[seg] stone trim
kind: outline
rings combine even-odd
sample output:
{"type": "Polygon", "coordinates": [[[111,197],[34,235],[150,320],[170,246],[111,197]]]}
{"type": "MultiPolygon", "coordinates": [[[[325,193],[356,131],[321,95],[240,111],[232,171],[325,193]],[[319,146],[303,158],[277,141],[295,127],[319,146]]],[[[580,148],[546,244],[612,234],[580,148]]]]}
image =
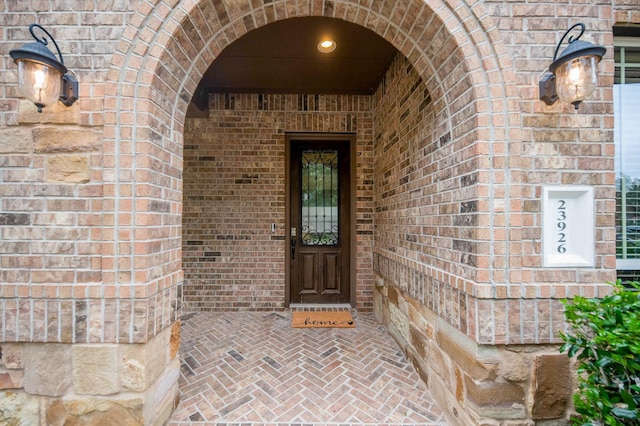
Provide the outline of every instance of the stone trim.
{"type": "Polygon", "coordinates": [[[4,414],[3,420],[23,424],[50,424],[81,423],[158,425],[165,424],[175,406],[178,395],[179,360],[176,350],[179,338],[180,321],[177,321],[144,344],[109,344],[3,343],[0,353],[0,409],[4,414]]]}
{"type": "MultiPolygon", "coordinates": [[[[376,315],[410,359],[442,407],[447,413],[451,424],[460,426],[492,424],[501,420],[509,420],[517,424],[530,424],[532,420],[551,419],[562,422],[570,416],[572,387],[570,359],[565,355],[558,352],[558,345],[528,344],[483,344],[455,329],[438,313],[421,300],[400,289],[391,279],[377,277],[378,283],[374,297],[376,315]]],[[[441,284],[435,283],[434,287],[440,285],[440,295],[450,296],[441,284]]],[[[452,299],[439,298],[441,304],[449,303],[452,299]]]]}

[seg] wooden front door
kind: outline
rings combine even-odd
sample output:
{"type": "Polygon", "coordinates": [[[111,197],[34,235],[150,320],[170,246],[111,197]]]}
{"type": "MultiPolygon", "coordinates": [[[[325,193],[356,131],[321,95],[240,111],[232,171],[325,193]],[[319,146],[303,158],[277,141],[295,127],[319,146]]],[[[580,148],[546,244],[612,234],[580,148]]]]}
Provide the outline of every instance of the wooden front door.
{"type": "Polygon", "coordinates": [[[290,164],[289,213],[290,228],[288,233],[289,245],[290,269],[289,274],[291,303],[350,303],[350,209],[351,199],[350,176],[350,139],[320,139],[316,136],[312,139],[289,139],[290,164]]]}

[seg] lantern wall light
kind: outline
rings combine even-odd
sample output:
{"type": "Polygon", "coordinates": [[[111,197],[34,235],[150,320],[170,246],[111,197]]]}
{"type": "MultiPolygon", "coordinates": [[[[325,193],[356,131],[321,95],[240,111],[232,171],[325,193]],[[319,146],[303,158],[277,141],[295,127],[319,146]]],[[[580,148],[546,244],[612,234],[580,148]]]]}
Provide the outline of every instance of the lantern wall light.
{"type": "Polygon", "coordinates": [[[10,55],[18,66],[18,82],[19,88],[25,97],[36,105],[39,113],[45,107],[55,104],[58,100],[66,106],[71,106],[78,98],[78,82],[73,76],[68,74],[59,47],[50,33],[38,24],[31,24],[28,29],[36,41],[10,51],[10,55]],[[48,47],[48,39],[44,37],[38,38],[33,32],[37,28],[48,36],[55,47],[59,57],[59,61],[48,47]]]}
{"type": "Polygon", "coordinates": [[[553,61],[543,75],[539,81],[539,98],[548,105],[552,105],[558,100],[573,104],[577,110],[580,103],[596,89],[597,83],[596,65],[602,58],[606,51],[605,47],[579,40],[585,30],[585,24],[579,23],[574,25],[566,31],[557,46],[554,54],[553,61]],[[568,45],[558,57],[558,52],[565,38],[576,28],[580,28],[580,32],[576,37],[570,36],[568,40],[568,45]]]}

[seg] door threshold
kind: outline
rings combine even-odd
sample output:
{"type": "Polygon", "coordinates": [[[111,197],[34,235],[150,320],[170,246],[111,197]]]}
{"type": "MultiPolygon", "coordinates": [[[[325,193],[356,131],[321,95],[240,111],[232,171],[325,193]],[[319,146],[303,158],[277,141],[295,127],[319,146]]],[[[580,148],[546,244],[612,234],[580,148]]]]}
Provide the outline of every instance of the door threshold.
{"type": "Polygon", "coordinates": [[[344,311],[348,310],[349,312],[352,308],[351,305],[347,303],[337,304],[328,304],[308,303],[310,304],[302,303],[291,303],[288,308],[294,311],[344,311]]]}

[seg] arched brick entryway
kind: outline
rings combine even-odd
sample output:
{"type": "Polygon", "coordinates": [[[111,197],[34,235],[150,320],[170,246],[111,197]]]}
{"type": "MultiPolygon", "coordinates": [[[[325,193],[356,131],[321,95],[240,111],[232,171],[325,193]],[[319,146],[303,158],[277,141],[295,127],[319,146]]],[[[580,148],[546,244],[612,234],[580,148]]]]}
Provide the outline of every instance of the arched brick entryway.
{"type": "MultiPolygon", "coordinates": [[[[113,231],[119,236],[117,245],[107,239],[104,253],[113,253],[113,274],[119,286],[131,287],[137,295],[146,297],[167,291],[182,282],[180,250],[182,152],[184,123],[188,103],[202,75],[221,50],[250,30],[280,19],[314,15],[343,19],[366,27],[388,40],[406,57],[423,81],[433,100],[435,111],[433,134],[470,147],[463,155],[474,160],[471,166],[478,174],[473,196],[500,198],[501,217],[506,218],[519,208],[510,202],[509,178],[518,180],[505,161],[491,163],[485,160],[484,154],[496,154],[517,166],[517,132],[512,129],[512,121],[518,118],[512,110],[513,77],[503,45],[490,17],[481,5],[450,7],[445,1],[428,5],[419,1],[393,2],[368,7],[354,2],[276,1],[254,9],[249,2],[193,2],[175,8],[159,3],[151,10],[144,6],[130,23],[114,58],[107,85],[105,136],[105,167],[105,175],[113,193],[113,231]]],[[[489,264],[495,244],[488,244],[470,263],[459,264],[455,273],[441,279],[459,289],[504,278],[505,268],[491,268],[489,264]]],[[[508,220],[495,221],[490,203],[479,202],[477,224],[491,230],[482,240],[493,242],[505,234],[508,220]]],[[[177,293],[171,292],[162,299],[172,298],[177,293]]],[[[508,253],[512,259],[519,253],[508,253]]],[[[449,258],[448,263],[460,263],[449,258]]]]}
{"type": "MultiPolygon", "coordinates": [[[[174,8],[161,1],[151,8],[145,3],[127,27],[109,74],[105,104],[105,185],[112,189],[113,240],[105,239],[105,254],[109,252],[116,289],[129,289],[138,297],[148,299],[149,335],[165,326],[164,308],[177,300],[183,277],[181,266],[181,229],[184,126],[188,104],[202,75],[223,49],[251,30],[281,19],[309,16],[324,16],[349,21],[374,31],[398,49],[428,92],[433,113],[429,129],[420,129],[435,146],[416,148],[410,161],[417,165],[420,155],[443,155],[440,187],[428,197],[447,192],[449,199],[431,202],[440,206],[432,217],[450,217],[459,203],[462,214],[454,225],[455,233],[437,237],[449,251],[426,257],[410,244],[422,231],[403,232],[404,242],[380,241],[374,243],[375,271],[383,279],[391,278],[409,293],[416,292],[406,283],[433,278],[444,287],[440,306],[429,306],[440,319],[476,342],[497,343],[503,338],[495,336],[509,321],[505,316],[480,329],[476,307],[461,306],[461,295],[492,297],[487,283],[506,280],[510,264],[516,264],[520,253],[505,242],[512,216],[518,216],[520,205],[511,201],[519,190],[510,183],[517,180],[519,132],[513,128],[519,114],[514,110],[515,80],[505,49],[492,19],[481,4],[451,6],[445,1],[426,3],[412,0],[369,5],[346,1],[274,1],[255,8],[250,1],[232,2],[191,1],[174,8]],[[496,253],[507,261],[494,263],[496,253]],[[464,169],[450,168],[460,162],[464,169]]],[[[406,225],[398,222],[389,228],[390,233],[406,225]]]]}

